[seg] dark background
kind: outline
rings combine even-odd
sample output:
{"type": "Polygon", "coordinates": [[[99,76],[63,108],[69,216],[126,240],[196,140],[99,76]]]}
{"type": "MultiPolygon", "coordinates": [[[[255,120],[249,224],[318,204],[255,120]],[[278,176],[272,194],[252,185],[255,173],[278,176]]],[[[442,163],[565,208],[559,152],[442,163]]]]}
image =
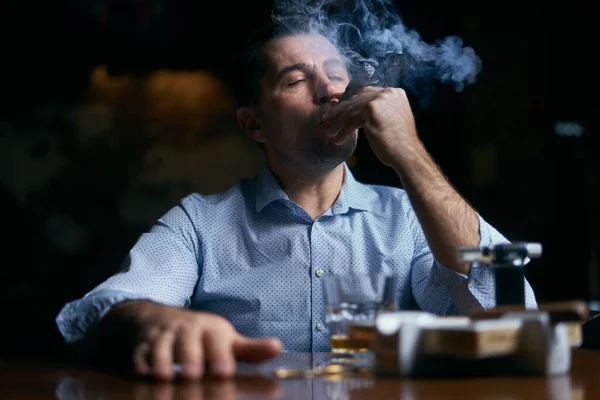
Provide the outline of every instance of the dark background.
{"type": "MultiPolygon", "coordinates": [[[[0,358],[63,358],[65,348],[53,321],[64,303],[79,297],[113,273],[139,235],[184,195],[193,191],[208,193],[228,188],[241,178],[255,174],[262,162],[261,151],[238,132],[233,117],[234,107],[225,77],[237,69],[230,56],[250,27],[269,16],[269,2],[238,3],[164,0],[70,1],[54,4],[7,1],[0,6],[0,71],[2,104],[0,108],[0,204],[2,208],[2,259],[0,273],[0,307],[3,339],[0,343],[0,358]]],[[[594,24],[598,15],[595,5],[560,0],[556,5],[450,2],[444,5],[410,0],[397,3],[403,22],[430,43],[456,34],[482,58],[483,67],[476,83],[461,92],[440,86],[427,106],[413,107],[421,137],[452,183],[486,219],[511,240],[540,241],[545,254],[527,267],[527,276],[541,302],[574,299],[599,300],[598,233],[598,167],[596,163],[597,129],[596,64],[592,62],[596,46],[594,24]],[[554,131],[558,122],[576,122],[584,128],[582,137],[564,137],[554,131]]],[[[351,162],[356,177],[364,182],[401,186],[393,172],[378,163],[363,140],[351,162]]]]}

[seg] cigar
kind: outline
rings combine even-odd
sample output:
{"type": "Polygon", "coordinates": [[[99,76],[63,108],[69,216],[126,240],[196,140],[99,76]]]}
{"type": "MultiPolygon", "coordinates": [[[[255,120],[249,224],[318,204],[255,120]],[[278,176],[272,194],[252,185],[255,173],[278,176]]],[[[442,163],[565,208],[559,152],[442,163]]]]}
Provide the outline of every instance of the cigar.
{"type": "Polygon", "coordinates": [[[364,89],[364,87],[377,83],[378,82],[372,79],[375,74],[375,68],[371,64],[364,62],[362,66],[358,68],[352,76],[349,83],[344,92],[342,96],[340,101],[343,101],[357,94],[364,89]]]}

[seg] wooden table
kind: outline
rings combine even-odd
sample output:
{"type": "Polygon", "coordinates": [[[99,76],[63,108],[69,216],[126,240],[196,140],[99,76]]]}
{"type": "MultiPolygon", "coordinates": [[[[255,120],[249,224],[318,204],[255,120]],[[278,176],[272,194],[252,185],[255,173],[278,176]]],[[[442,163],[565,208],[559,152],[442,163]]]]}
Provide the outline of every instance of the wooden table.
{"type": "Polygon", "coordinates": [[[116,399],[153,400],[189,399],[200,400],[214,399],[225,400],[242,398],[261,399],[365,399],[369,400],[402,399],[483,399],[495,400],[524,399],[550,399],[554,400],[573,399],[600,399],[600,351],[574,349],[571,372],[566,375],[551,377],[505,377],[446,379],[410,379],[371,377],[324,378],[280,380],[273,377],[272,372],[276,367],[310,368],[327,361],[329,353],[288,353],[261,365],[239,364],[237,377],[227,380],[206,379],[202,381],[163,383],[117,376],[109,373],[73,365],[28,362],[0,361],[0,399],[24,399],[31,400],[44,399],[77,400],[87,399],[102,400],[116,399]]]}

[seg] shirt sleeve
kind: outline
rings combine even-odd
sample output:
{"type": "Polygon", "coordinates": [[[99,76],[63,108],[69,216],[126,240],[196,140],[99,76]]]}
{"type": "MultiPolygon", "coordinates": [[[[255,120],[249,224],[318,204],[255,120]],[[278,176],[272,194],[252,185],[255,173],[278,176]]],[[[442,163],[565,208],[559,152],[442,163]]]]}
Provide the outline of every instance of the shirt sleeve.
{"type": "Polygon", "coordinates": [[[179,206],[174,207],[158,220],[150,230],[140,236],[116,273],[79,299],[70,302],[63,306],[56,319],[58,329],[68,344],[93,341],[96,325],[115,303],[127,300],[143,299],[173,306],[188,306],[199,276],[200,247],[196,232],[182,202],[179,206]]]}
{"type": "MultiPolygon", "coordinates": [[[[411,280],[414,300],[421,309],[440,315],[463,315],[495,307],[495,290],[493,270],[486,264],[476,262],[472,263],[468,276],[450,269],[435,260],[413,210],[409,216],[415,242],[414,256],[411,268],[411,280]]],[[[478,214],[480,237],[479,246],[489,246],[510,242],[478,214]]],[[[528,281],[525,279],[525,298],[526,308],[538,308],[534,293],[528,281]]]]}

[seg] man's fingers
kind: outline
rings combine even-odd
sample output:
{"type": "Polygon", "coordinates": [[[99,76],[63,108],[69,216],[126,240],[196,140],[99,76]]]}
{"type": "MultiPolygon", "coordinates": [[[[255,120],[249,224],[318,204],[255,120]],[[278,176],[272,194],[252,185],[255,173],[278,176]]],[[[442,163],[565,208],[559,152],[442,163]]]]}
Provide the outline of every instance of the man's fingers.
{"type": "Polygon", "coordinates": [[[345,113],[339,115],[335,121],[331,123],[330,130],[326,133],[331,137],[336,137],[342,129],[346,126],[353,115],[351,106],[345,113]]]}
{"type": "Polygon", "coordinates": [[[211,331],[205,332],[203,336],[204,350],[207,364],[212,375],[223,377],[229,377],[233,375],[235,371],[235,361],[231,346],[230,335],[219,335],[220,331],[212,330],[211,331]]]}
{"type": "Polygon", "coordinates": [[[148,342],[143,342],[138,344],[134,351],[133,358],[134,370],[136,374],[141,376],[145,376],[151,373],[151,363],[149,359],[150,354],[151,346],[148,342]]]}
{"type": "Polygon", "coordinates": [[[175,362],[179,363],[181,367],[180,377],[187,379],[197,379],[203,375],[204,363],[202,348],[202,340],[200,332],[198,330],[188,329],[183,329],[179,331],[175,340],[174,352],[175,362]]]}
{"type": "Polygon", "coordinates": [[[357,110],[353,111],[350,111],[347,113],[337,121],[333,128],[332,142],[336,144],[340,144],[347,140],[349,136],[355,132],[361,125],[360,114],[357,110]]]}
{"type": "Polygon", "coordinates": [[[343,143],[348,139],[350,135],[354,133],[358,128],[354,126],[348,126],[350,127],[346,127],[340,131],[337,135],[337,136],[332,139],[332,142],[337,145],[341,145],[343,143]]]}
{"type": "Polygon", "coordinates": [[[360,92],[351,97],[346,99],[330,108],[322,117],[323,122],[332,122],[334,121],[347,112],[357,107],[362,108],[368,102],[373,100],[382,89],[378,87],[364,87],[360,92]]]}
{"type": "Polygon", "coordinates": [[[174,375],[173,366],[173,346],[175,339],[175,334],[171,331],[164,331],[155,338],[152,349],[152,374],[157,378],[167,380],[172,379],[174,375]]]}
{"type": "Polygon", "coordinates": [[[280,354],[283,347],[282,343],[279,339],[273,338],[269,338],[253,339],[244,337],[240,335],[233,341],[233,353],[238,360],[255,362],[267,360],[280,354]]]}
{"type": "Polygon", "coordinates": [[[351,100],[339,104],[333,107],[326,112],[321,118],[323,122],[330,123],[335,123],[337,119],[345,113],[352,105],[351,100]]]}

